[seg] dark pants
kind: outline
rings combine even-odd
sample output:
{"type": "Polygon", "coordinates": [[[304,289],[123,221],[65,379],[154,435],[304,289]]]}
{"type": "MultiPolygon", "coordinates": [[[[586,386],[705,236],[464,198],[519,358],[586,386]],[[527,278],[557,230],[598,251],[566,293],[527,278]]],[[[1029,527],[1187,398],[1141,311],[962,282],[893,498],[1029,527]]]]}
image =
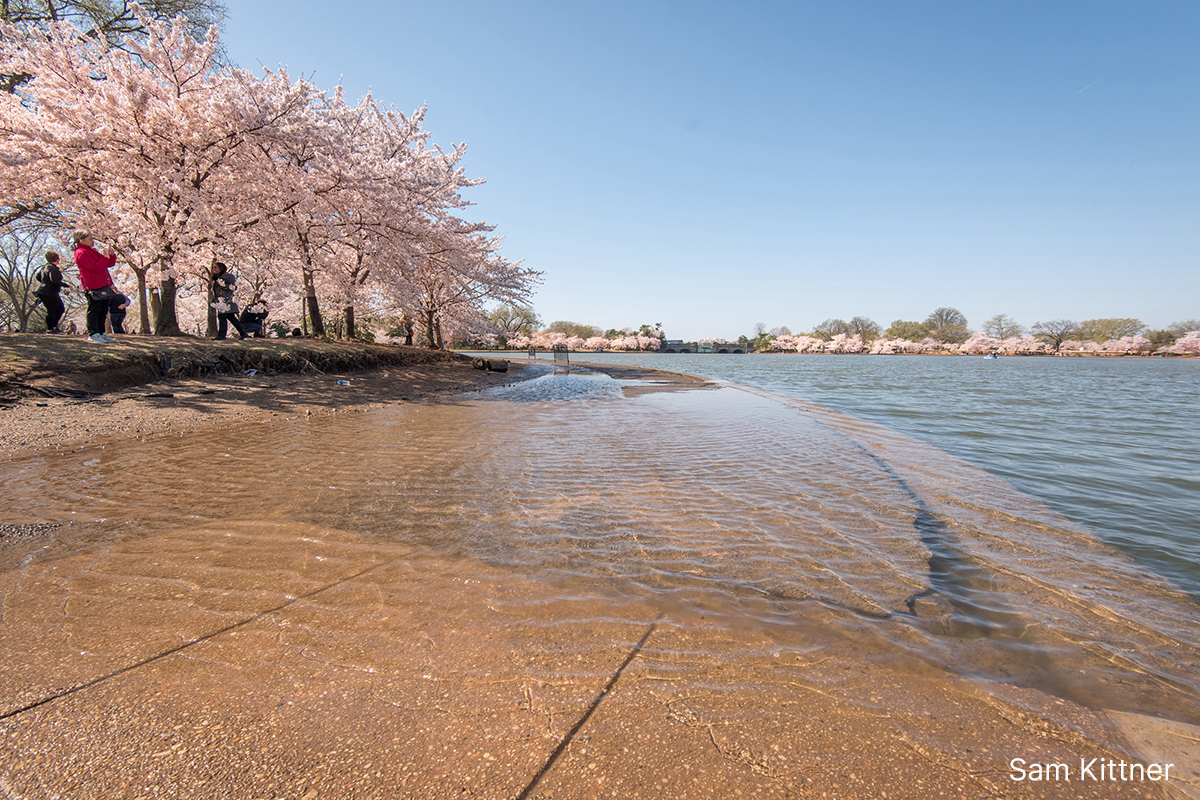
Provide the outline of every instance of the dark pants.
{"type": "Polygon", "coordinates": [[[92,295],[89,291],[88,296],[86,319],[87,332],[89,336],[96,333],[104,334],[105,328],[105,318],[108,314],[109,310],[109,299],[93,299],[92,295]]]}
{"type": "Polygon", "coordinates": [[[39,296],[43,304],[46,308],[46,326],[48,330],[52,330],[57,329],[62,317],[65,312],[65,306],[61,298],[58,294],[44,296],[39,296]]]}
{"type": "Polygon", "coordinates": [[[231,323],[242,339],[246,338],[246,331],[238,321],[236,312],[217,313],[218,327],[216,339],[225,339],[227,332],[227,325],[231,323]]]}
{"type": "Polygon", "coordinates": [[[126,310],[120,306],[128,302],[127,298],[120,296],[109,301],[108,313],[113,332],[117,334],[125,334],[123,322],[127,314],[126,310]]]}

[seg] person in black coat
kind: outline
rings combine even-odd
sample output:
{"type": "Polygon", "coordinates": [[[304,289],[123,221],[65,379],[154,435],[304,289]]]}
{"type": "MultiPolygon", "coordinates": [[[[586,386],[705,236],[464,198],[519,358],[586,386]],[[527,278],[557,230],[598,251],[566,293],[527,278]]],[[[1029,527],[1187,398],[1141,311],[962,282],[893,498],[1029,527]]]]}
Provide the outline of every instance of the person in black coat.
{"type": "Polygon", "coordinates": [[[265,320],[269,314],[264,300],[246,307],[242,311],[239,320],[245,332],[257,338],[265,337],[265,320]]]}
{"type": "Polygon", "coordinates": [[[54,334],[62,334],[58,326],[65,311],[65,306],[59,292],[65,291],[70,292],[70,287],[64,282],[62,273],[58,265],[61,256],[56,252],[50,251],[45,254],[46,264],[37,276],[41,285],[34,292],[46,309],[46,321],[47,333],[54,334]]]}
{"type": "Polygon", "coordinates": [[[230,272],[224,263],[216,262],[212,276],[212,292],[214,299],[212,306],[217,310],[218,330],[215,339],[222,340],[226,338],[227,327],[230,323],[238,333],[240,339],[246,339],[246,332],[239,322],[238,317],[239,308],[234,299],[234,294],[237,277],[234,273],[230,272]]]}

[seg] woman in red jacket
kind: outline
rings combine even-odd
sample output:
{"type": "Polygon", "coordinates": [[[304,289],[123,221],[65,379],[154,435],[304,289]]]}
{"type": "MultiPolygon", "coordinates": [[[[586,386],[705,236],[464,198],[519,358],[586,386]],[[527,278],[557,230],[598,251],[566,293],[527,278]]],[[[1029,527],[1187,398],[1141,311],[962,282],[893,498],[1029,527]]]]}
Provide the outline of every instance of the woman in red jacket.
{"type": "Polygon", "coordinates": [[[109,309],[109,302],[117,293],[108,270],[116,264],[116,255],[111,249],[103,256],[94,247],[94,239],[89,230],[76,230],[72,236],[75,244],[74,259],[79,272],[81,285],[88,299],[86,321],[88,337],[91,341],[99,343],[112,343],[116,340],[104,334],[104,321],[109,309]]]}

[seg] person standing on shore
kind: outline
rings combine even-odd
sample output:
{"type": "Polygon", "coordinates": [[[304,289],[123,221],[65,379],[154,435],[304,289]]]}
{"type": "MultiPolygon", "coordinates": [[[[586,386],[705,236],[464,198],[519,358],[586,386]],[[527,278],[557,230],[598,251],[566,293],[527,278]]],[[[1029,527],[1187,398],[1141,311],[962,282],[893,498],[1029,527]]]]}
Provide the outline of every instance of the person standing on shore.
{"type": "Polygon", "coordinates": [[[45,254],[47,264],[38,275],[41,285],[34,293],[46,308],[46,318],[47,334],[63,334],[58,326],[65,311],[65,306],[59,292],[65,291],[70,292],[70,287],[64,282],[62,273],[59,267],[60,254],[54,251],[50,251],[45,254]]]}
{"type": "Polygon", "coordinates": [[[115,289],[109,270],[116,262],[116,256],[111,248],[103,255],[96,250],[91,232],[85,229],[74,231],[73,240],[75,244],[74,259],[79,272],[81,285],[88,299],[86,315],[87,332],[89,340],[98,343],[113,343],[117,340],[104,335],[105,319],[109,311],[110,301],[119,294],[115,289]]]}
{"type": "Polygon", "coordinates": [[[212,292],[214,299],[212,306],[217,310],[218,330],[215,339],[220,340],[226,339],[228,325],[232,324],[242,340],[246,339],[246,332],[238,320],[238,306],[234,299],[234,294],[237,277],[234,273],[230,272],[224,263],[215,262],[212,280],[212,292]]]}

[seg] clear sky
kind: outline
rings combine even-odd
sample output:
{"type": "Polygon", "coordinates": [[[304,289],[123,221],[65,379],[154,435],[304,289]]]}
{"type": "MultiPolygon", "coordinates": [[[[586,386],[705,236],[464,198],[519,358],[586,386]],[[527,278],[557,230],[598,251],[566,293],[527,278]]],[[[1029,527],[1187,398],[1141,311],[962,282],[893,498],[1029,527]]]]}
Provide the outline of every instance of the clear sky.
{"type": "Polygon", "coordinates": [[[1025,325],[1056,318],[1138,317],[1156,329],[1200,314],[1200,4],[1191,0],[1152,2],[801,0],[794,2],[582,2],[230,0],[224,40],[233,62],[248,68],[283,66],[329,90],[340,82],[355,98],[367,92],[406,113],[427,103],[426,127],[437,144],[468,142],[465,170],[488,184],[467,191],[473,218],[496,224],[508,256],[545,273],[533,305],[545,321],[568,320],[610,328],[661,322],[669,338],[738,337],[759,322],[803,333],[829,317],[869,316],[885,327],[895,319],[922,320],[937,306],[956,306],[974,328],[1001,312],[1025,325]]]}

